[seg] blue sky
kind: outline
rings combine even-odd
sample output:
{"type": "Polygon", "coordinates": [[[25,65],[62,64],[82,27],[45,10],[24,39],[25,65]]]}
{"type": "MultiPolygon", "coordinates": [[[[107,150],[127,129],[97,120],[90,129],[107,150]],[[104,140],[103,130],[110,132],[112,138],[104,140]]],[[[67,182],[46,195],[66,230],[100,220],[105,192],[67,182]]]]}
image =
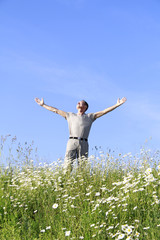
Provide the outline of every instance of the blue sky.
{"type": "Polygon", "coordinates": [[[35,146],[37,146],[39,154],[42,158],[50,162],[64,156],[68,137],[68,128],[67,121],[61,117],[38,106],[34,101],[35,97],[44,98],[46,104],[67,111],[76,112],[76,103],[83,98],[90,104],[88,112],[97,112],[115,104],[118,98],[124,96],[128,99],[125,104],[112,112],[95,121],[92,127],[89,138],[90,148],[90,154],[94,154],[94,146],[101,146],[105,153],[109,149],[122,153],[132,152],[134,155],[143,145],[154,150],[159,149],[160,141],[160,99],[159,95],[160,85],[160,0],[121,0],[45,0],[24,1],[18,0],[0,0],[0,7],[0,93],[1,110],[0,115],[0,135],[10,134],[16,136],[21,143],[34,141],[35,146]]]}

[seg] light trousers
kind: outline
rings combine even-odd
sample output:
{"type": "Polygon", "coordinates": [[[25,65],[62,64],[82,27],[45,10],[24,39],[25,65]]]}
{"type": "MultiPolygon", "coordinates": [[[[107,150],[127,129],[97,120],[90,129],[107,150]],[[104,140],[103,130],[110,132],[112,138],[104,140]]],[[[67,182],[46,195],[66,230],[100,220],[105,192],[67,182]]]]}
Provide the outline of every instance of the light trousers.
{"type": "Polygon", "coordinates": [[[72,171],[74,161],[77,159],[79,165],[88,158],[88,147],[89,149],[88,141],[81,140],[77,139],[69,139],[67,145],[65,157],[64,164],[65,171],[72,171]]]}

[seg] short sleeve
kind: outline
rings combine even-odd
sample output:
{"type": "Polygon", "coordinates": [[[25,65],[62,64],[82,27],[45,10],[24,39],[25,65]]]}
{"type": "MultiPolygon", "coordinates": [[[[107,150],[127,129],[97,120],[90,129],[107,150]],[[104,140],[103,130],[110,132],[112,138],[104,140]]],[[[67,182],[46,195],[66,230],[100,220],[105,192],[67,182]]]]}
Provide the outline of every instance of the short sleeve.
{"type": "Polygon", "coordinates": [[[70,112],[66,112],[66,118],[65,118],[67,121],[72,113],[70,112]]]}
{"type": "Polygon", "coordinates": [[[95,113],[89,113],[88,116],[92,121],[92,122],[96,120],[95,117],[95,113]]]}

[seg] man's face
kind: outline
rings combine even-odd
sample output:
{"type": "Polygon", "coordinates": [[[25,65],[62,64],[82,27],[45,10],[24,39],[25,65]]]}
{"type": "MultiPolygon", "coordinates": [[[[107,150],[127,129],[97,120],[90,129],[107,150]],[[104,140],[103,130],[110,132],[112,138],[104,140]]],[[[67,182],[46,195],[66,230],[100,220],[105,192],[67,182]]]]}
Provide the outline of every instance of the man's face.
{"type": "Polygon", "coordinates": [[[84,112],[86,111],[87,107],[84,101],[81,101],[77,103],[77,110],[79,110],[79,109],[84,112]]]}

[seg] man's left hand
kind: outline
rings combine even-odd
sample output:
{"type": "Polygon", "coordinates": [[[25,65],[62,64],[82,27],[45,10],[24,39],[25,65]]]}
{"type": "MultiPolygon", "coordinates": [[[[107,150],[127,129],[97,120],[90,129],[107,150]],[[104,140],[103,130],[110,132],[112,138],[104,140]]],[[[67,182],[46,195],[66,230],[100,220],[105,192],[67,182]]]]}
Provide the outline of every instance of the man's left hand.
{"type": "Polygon", "coordinates": [[[119,105],[121,105],[127,101],[127,100],[124,96],[122,99],[118,98],[117,103],[119,105]]]}

